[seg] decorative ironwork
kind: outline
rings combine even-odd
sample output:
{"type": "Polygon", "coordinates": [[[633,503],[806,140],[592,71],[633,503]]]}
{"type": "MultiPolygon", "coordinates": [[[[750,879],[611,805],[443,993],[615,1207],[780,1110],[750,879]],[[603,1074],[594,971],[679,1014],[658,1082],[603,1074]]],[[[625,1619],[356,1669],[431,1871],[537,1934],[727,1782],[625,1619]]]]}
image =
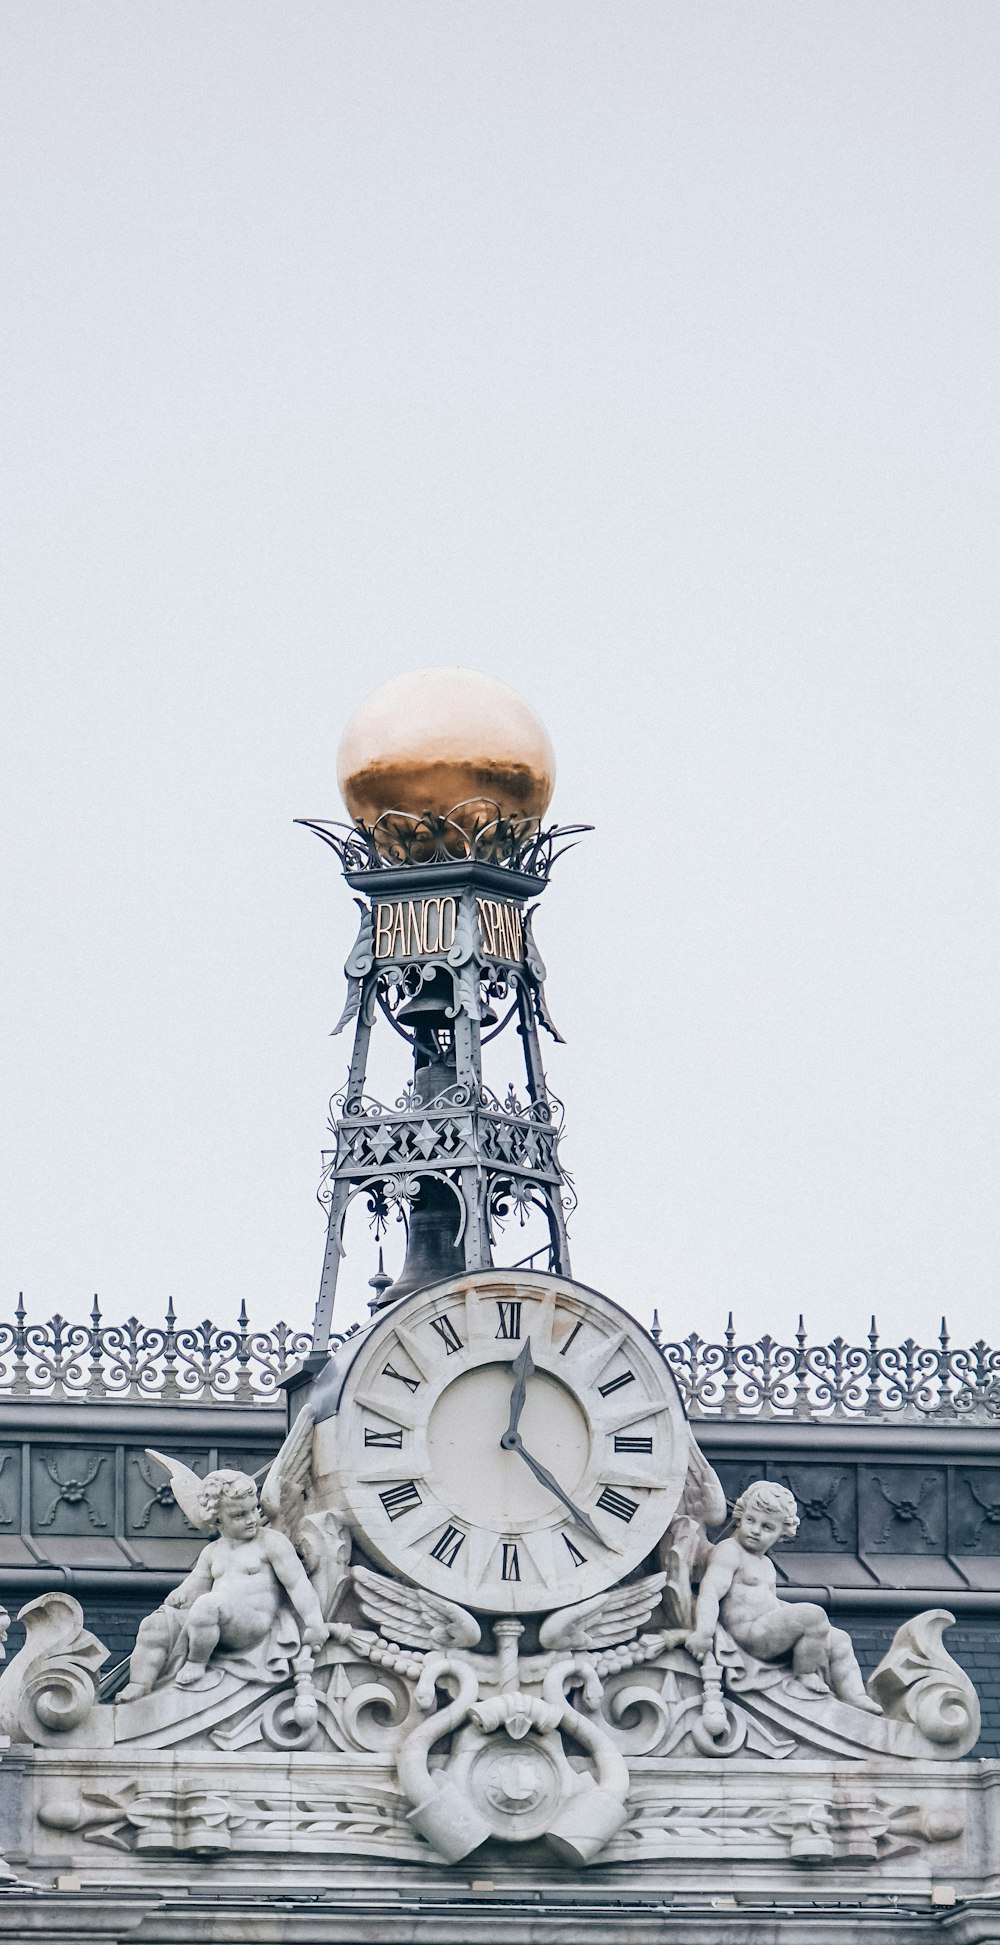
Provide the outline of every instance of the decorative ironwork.
{"type": "MultiPolygon", "coordinates": [[[[311,1346],[311,1333],[280,1322],[265,1330],[252,1329],[244,1304],[234,1327],[222,1327],[207,1320],[195,1326],[179,1326],[170,1301],[163,1325],[147,1324],[132,1316],[124,1324],[105,1323],[95,1296],[89,1323],[72,1323],[57,1314],[44,1323],[30,1323],[21,1296],[11,1321],[0,1321],[0,1400],[45,1396],[57,1401],[145,1402],[173,1404],[219,1402],[248,1405],[275,1400],[280,1382],[297,1368],[311,1346]]],[[[62,1498],[79,1482],[68,1481],[62,1498]]]]}
{"type": "Polygon", "coordinates": [[[557,1187],[563,1178],[556,1158],[562,1115],[554,1099],[524,1106],[510,1090],[503,1106],[485,1087],[477,1091],[458,1084],[427,1103],[413,1103],[412,1091],[401,1097],[392,1110],[367,1096],[351,1101],[337,1096],[331,1107],[331,1129],[337,1136],[337,1150],[326,1153],[318,1198],[324,1207],[329,1205],[334,1179],[388,1182],[394,1174],[418,1169],[421,1174],[469,1165],[481,1158],[494,1170],[541,1179],[557,1187]]]}
{"type": "MultiPolygon", "coordinates": [[[[681,1341],[666,1341],[656,1312],[651,1334],[675,1378],[689,1416],[696,1420],[935,1422],[990,1424],[1000,1423],[1000,1351],[980,1340],[970,1347],[952,1346],[945,1325],[936,1346],[882,1344],[874,1319],[864,1345],[851,1345],[839,1337],[826,1344],[810,1344],[801,1320],[794,1344],[783,1344],[766,1334],[753,1342],[738,1342],[731,1316],[722,1338],[712,1341],[693,1333],[681,1341]]],[[[233,1327],[204,1322],[180,1327],[171,1302],[163,1324],[104,1322],[96,1297],[89,1323],[73,1323],[57,1314],[45,1322],[31,1323],[20,1298],[12,1320],[0,1322],[0,1400],[46,1396],[55,1400],[247,1404],[275,1402],[279,1384],[296,1369],[312,1345],[312,1332],[279,1322],[266,1329],[252,1328],[244,1305],[233,1327]]],[[[1000,1521],[1000,1500],[990,1500],[983,1520],[1000,1521]]],[[[335,1348],[357,1332],[354,1325],[331,1340],[335,1348]]],[[[518,1199],[511,1190],[509,1214],[517,1221],[518,1199]]],[[[536,1250],[529,1262],[548,1254],[536,1250]]]]}
{"type": "Polygon", "coordinates": [[[825,1344],[809,1344],[801,1317],[794,1344],[781,1344],[766,1334],[752,1343],[738,1343],[731,1313],[721,1341],[705,1340],[695,1332],[682,1341],[665,1342],[658,1316],[654,1311],[652,1334],[674,1375],[690,1418],[733,1419],[752,1417],[780,1421],[825,1419],[993,1422],[1000,1420],[1000,1352],[981,1340],[967,1348],[952,1346],[945,1319],[936,1346],[922,1346],[910,1338],[899,1345],[883,1344],[874,1317],[864,1344],[853,1346],[840,1336],[825,1344]]]}
{"type": "Polygon", "coordinates": [[[394,809],[384,813],[373,827],[323,820],[301,819],[294,820],[312,830],[335,851],[346,875],[412,866],[468,861],[498,865],[525,876],[546,881],[555,863],[578,837],[594,827],[587,825],[553,826],[543,829],[538,818],[505,818],[496,804],[488,806],[496,815],[481,815],[485,800],[454,806],[449,813],[416,815],[394,809]]]}

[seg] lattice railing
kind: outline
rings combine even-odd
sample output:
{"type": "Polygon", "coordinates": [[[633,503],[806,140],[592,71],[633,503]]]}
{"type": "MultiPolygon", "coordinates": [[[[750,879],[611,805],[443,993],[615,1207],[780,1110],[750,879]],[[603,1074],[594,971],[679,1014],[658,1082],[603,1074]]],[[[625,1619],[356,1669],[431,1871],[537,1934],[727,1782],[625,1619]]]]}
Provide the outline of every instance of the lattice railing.
{"type": "MultiPolygon", "coordinates": [[[[793,1343],[781,1343],[766,1334],[753,1342],[739,1342],[731,1316],[720,1340],[706,1340],[695,1333],[680,1341],[665,1340],[655,1311],[651,1330],[692,1419],[830,1420],[995,1422],[1000,1419],[1000,1352],[981,1340],[970,1347],[952,1346],[944,1320],[936,1345],[882,1344],[875,1320],[861,1345],[839,1338],[810,1345],[801,1321],[793,1343]]],[[[44,1322],[30,1323],[21,1298],[10,1321],[0,1321],[0,1399],[47,1397],[56,1400],[253,1404],[276,1399],[278,1387],[311,1348],[310,1333],[279,1322],[267,1329],[252,1329],[244,1306],[232,1328],[207,1321],[180,1327],[171,1303],[161,1326],[132,1319],[106,1324],[95,1297],[89,1323],[73,1323],[57,1315],[44,1322]]]]}
{"type": "Polygon", "coordinates": [[[311,1334],[280,1322],[265,1330],[251,1328],[244,1304],[234,1327],[220,1326],[208,1320],[192,1326],[179,1326],[170,1302],[162,1325],[150,1325],[132,1317],[120,1324],[105,1323],[95,1296],[89,1323],[73,1323],[57,1314],[46,1322],[30,1323],[21,1297],[11,1321],[0,1321],[0,1399],[45,1397],[65,1401],[142,1401],[169,1404],[220,1402],[248,1405],[275,1399],[280,1381],[296,1368],[311,1346],[311,1334]]]}
{"type": "Polygon", "coordinates": [[[677,1382],[690,1417],[728,1420],[755,1417],[772,1420],[887,1420],[989,1422],[1000,1419],[1000,1351],[980,1340],[970,1347],[952,1346],[944,1318],[936,1346],[921,1346],[911,1338],[898,1345],[882,1344],[874,1316],[864,1344],[853,1345],[839,1336],[824,1344],[810,1344],[800,1317],[794,1344],[783,1344],[766,1334],[751,1344],[738,1342],[731,1314],[722,1340],[711,1342],[694,1333],[682,1341],[665,1341],[655,1311],[651,1333],[677,1382]]]}

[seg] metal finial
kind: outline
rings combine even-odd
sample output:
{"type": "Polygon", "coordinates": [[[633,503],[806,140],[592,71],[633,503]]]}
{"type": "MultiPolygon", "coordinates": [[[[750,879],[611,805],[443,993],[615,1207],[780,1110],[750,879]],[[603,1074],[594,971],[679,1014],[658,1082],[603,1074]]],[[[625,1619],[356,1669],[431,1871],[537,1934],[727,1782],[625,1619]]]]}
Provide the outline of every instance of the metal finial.
{"type": "Polygon", "coordinates": [[[373,1312],[380,1307],[386,1290],[391,1286],[394,1280],[390,1275],[385,1272],[382,1247],[380,1246],[378,1256],[378,1269],[376,1273],[368,1282],[375,1294],[369,1305],[369,1309],[373,1312]]]}

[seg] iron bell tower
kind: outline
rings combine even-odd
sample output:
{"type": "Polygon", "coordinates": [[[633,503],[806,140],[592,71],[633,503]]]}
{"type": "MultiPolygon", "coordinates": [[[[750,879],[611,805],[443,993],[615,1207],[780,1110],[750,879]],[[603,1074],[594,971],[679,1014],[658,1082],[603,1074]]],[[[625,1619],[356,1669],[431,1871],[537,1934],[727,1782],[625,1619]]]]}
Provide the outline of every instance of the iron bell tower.
{"type": "Polygon", "coordinates": [[[556,857],[583,826],[543,831],[537,817],[511,816],[480,800],[445,813],[387,811],[371,825],[300,819],[336,852],[361,914],[357,938],[346,962],[347,998],[335,1035],[353,1024],[354,1040],[346,1086],[330,1105],[335,1147],[326,1162],[319,1195],[329,1214],[325,1256],[314,1325],[314,1354],[328,1347],[347,1211],[361,1197],[378,1241],[395,1212],[407,1225],[406,1263],[395,1283],[378,1266],[373,1310],[441,1277],[491,1266],[498,1221],[538,1208],[547,1223],[546,1269],[570,1274],[566,1219],[574,1197],[558,1153],[562,1109],[545,1082],[539,1028],[560,1039],[545,1002],[545,969],[533,937],[533,916],[556,857]],[[390,1105],[370,1097],[366,1085],[372,1034],[381,1028],[406,1042],[408,1072],[398,1097],[390,1105]],[[506,1032],[519,1037],[524,1092],[511,1084],[502,1100],[483,1083],[483,1047],[506,1032]]]}

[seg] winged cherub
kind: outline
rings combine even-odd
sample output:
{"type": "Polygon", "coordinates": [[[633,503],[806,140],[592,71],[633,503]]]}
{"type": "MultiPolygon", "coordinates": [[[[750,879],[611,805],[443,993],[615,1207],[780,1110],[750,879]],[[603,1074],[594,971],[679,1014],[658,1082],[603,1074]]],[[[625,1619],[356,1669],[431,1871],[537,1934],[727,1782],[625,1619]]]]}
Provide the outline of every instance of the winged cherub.
{"type": "Polygon", "coordinates": [[[822,1695],[832,1691],[840,1699],[870,1713],[882,1713],[878,1704],[868,1697],[848,1633],[832,1626],[824,1610],[811,1602],[791,1603],[778,1598],[775,1568],[766,1555],[777,1542],[797,1531],[798,1516],[795,1498],[786,1487],[761,1479],[750,1484],[736,1501],[732,1515],[734,1532],[713,1547],[697,1595],[694,1629],[685,1645],[700,1662],[712,1651],[716,1626],[720,1621],[737,1645],[763,1662],[774,1662],[790,1654],[793,1672],[805,1688],[822,1695]]]}
{"type": "Polygon", "coordinates": [[[346,1584],[349,1543],[332,1514],[311,1508],[311,1424],[294,1427],[268,1473],[259,1507],[255,1481],[243,1472],[219,1469],[202,1480],[181,1462],[151,1450],[148,1455],[167,1470],[178,1504],[192,1526],[218,1534],[202,1551],[190,1574],[140,1626],[130,1665],[130,1680],[119,1699],[126,1702],[141,1698],[164,1680],[185,1688],[198,1684],[214,1656],[238,1672],[266,1679],[283,1679],[300,1647],[319,1648],[327,1638],[328,1624],[346,1584]]]}

